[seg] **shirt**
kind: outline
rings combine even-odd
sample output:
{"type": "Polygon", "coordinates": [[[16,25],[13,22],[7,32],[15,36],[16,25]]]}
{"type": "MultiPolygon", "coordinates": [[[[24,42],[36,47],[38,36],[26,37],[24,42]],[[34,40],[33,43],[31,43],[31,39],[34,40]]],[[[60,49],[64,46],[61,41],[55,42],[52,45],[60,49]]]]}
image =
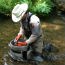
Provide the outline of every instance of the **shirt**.
{"type": "MultiPolygon", "coordinates": [[[[29,33],[27,34],[30,34],[29,38],[25,41],[29,44],[36,41],[39,37],[41,34],[42,36],[42,30],[40,24],[40,20],[36,15],[32,15],[30,18],[30,21],[29,22],[31,34],[29,33]]],[[[22,23],[23,25],[23,21],[19,23],[21,24],[20,30],[18,34],[20,34],[24,35],[25,30],[24,29],[22,23]]],[[[27,19],[26,17],[25,21],[27,19]]],[[[30,13],[29,11],[29,13],[28,16],[30,13]]],[[[26,25],[25,24],[25,26],[26,26],[26,25]]]]}

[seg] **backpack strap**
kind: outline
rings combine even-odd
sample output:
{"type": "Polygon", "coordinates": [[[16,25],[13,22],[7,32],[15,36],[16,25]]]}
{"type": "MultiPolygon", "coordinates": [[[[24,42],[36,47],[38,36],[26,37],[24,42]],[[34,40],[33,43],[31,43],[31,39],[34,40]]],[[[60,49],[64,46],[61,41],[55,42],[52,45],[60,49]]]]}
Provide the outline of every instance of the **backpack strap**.
{"type": "Polygon", "coordinates": [[[30,27],[30,22],[31,16],[34,14],[30,13],[28,19],[28,24],[29,30],[31,30],[30,27]]]}
{"type": "Polygon", "coordinates": [[[25,34],[25,35],[28,39],[29,37],[32,33],[31,29],[30,20],[32,15],[33,14],[29,12],[27,18],[27,23],[26,21],[28,29],[28,30],[24,28],[26,33],[25,34]]]}
{"type": "Polygon", "coordinates": [[[28,22],[30,22],[30,19],[33,14],[31,13],[29,13],[28,22]]]}

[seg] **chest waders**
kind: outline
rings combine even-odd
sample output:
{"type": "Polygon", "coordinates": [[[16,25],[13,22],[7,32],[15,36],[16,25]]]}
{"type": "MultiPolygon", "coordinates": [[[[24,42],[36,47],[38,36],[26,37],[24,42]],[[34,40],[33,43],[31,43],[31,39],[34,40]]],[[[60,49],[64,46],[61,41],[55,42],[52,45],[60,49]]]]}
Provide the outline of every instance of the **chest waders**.
{"type": "MultiPolygon", "coordinates": [[[[13,39],[9,44],[10,50],[9,55],[15,60],[20,61],[27,60],[27,53],[29,46],[21,46],[21,47],[13,45],[15,44],[13,39]]],[[[25,33],[24,33],[27,38],[29,38],[29,37],[31,34],[30,23],[30,19],[32,15],[31,12],[27,17],[27,21],[26,19],[24,20],[22,26],[23,24],[23,28],[25,31],[25,33]]],[[[21,41],[20,39],[19,41],[21,41]]]]}
{"type": "MultiPolygon", "coordinates": [[[[26,38],[29,38],[32,33],[31,30],[30,19],[32,15],[32,13],[28,14],[28,15],[26,19],[22,21],[22,25],[24,26],[22,26],[24,30],[24,36],[25,34],[26,38]]],[[[27,59],[27,51],[24,51],[22,54],[24,58],[24,60],[27,59]]]]}
{"type": "MultiPolygon", "coordinates": [[[[40,42],[41,41],[41,38],[39,40],[35,42],[36,44],[34,45],[32,43],[30,45],[27,45],[27,46],[16,46],[14,45],[14,41],[12,40],[10,43],[9,46],[10,47],[10,51],[9,54],[14,60],[17,60],[17,61],[23,61],[23,60],[34,60],[34,61],[42,61],[43,59],[40,57],[39,53],[34,53],[33,51],[37,52],[35,50],[39,50],[41,48],[42,45],[41,46],[39,45],[41,42],[40,42]],[[35,46],[37,46],[35,47],[35,46]],[[38,44],[39,43],[39,44],[38,44]],[[38,55],[39,55],[39,56],[38,55]]],[[[30,23],[30,20],[32,15],[31,13],[28,13],[27,17],[25,18],[25,20],[22,20],[21,24],[22,24],[22,26],[24,30],[24,34],[28,39],[32,33],[31,28],[32,29],[32,27],[30,23]]],[[[22,42],[22,41],[21,41],[22,42]]],[[[42,49],[41,50],[42,50],[42,49]]]]}
{"type": "Polygon", "coordinates": [[[32,34],[31,29],[30,19],[32,15],[32,13],[29,13],[26,19],[22,21],[22,26],[24,30],[24,35],[27,37],[25,38],[29,38],[31,34],[32,34]]]}

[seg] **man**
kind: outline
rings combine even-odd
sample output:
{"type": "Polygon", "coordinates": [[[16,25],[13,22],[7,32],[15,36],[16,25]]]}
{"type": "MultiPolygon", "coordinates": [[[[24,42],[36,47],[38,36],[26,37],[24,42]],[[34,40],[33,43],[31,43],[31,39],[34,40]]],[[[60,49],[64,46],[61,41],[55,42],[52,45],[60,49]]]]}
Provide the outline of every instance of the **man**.
{"type": "Polygon", "coordinates": [[[20,22],[21,25],[20,30],[18,34],[15,39],[17,42],[20,38],[24,37],[24,34],[26,38],[25,42],[18,43],[17,46],[21,46],[24,45],[22,46],[30,45],[33,51],[33,56],[34,54],[37,58],[37,60],[40,56],[41,57],[43,45],[43,41],[42,30],[40,26],[40,22],[39,18],[35,15],[29,12],[28,11],[28,4],[24,3],[25,4],[18,4],[13,8],[12,13],[12,18],[13,22],[20,22]]]}

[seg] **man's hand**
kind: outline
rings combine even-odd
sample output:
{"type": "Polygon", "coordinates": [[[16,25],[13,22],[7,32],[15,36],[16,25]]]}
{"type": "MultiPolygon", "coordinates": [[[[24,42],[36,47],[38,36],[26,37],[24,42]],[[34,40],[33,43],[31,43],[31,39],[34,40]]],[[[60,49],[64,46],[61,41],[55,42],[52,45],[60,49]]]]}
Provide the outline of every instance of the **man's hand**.
{"type": "Polygon", "coordinates": [[[17,42],[21,36],[22,38],[22,35],[20,34],[16,36],[15,39],[17,42]]]}
{"type": "Polygon", "coordinates": [[[19,42],[15,45],[18,46],[26,46],[28,44],[25,42],[19,42]]]}

